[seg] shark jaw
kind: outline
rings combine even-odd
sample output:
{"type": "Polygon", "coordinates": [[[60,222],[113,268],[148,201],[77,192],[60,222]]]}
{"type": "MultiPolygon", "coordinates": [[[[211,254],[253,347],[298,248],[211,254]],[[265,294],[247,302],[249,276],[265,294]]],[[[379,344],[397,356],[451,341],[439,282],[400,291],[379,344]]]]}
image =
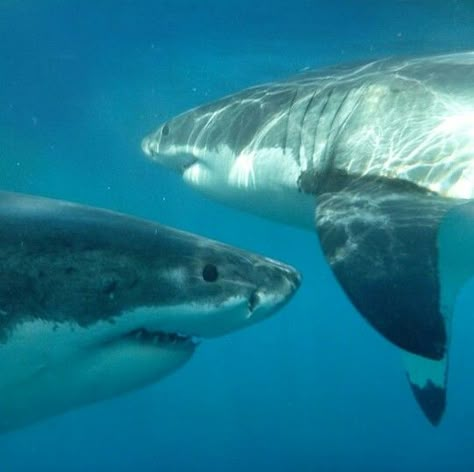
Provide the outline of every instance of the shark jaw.
{"type": "Polygon", "coordinates": [[[255,291],[252,297],[234,297],[219,306],[183,305],[164,307],[144,307],[121,315],[112,320],[104,320],[85,327],[71,322],[59,323],[37,319],[20,323],[10,332],[7,340],[0,344],[0,367],[2,374],[0,381],[0,432],[10,431],[81,406],[114,397],[141,388],[158,381],[178,369],[190,359],[202,338],[217,336],[251,324],[271,314],[286,301],[287,293],[271,294],[255,291]]]}
{"type": "MultiPolygon", "coordinates": [[[[5,375],[0,382],[0,432],[10,431],[87,404],[93,403],[120,395],[155,382],[178,369],[190,359],[196,348],[198,341],[188,336],[140,327],[124,331],[120,321],[101,321],[85,328],[73,323],[57,323],[40,320],[31,320],[16,326],[4,343],[0,344],[0,367],[5,375]]],[[[138,313],[130,313],[128,317],[136,317],[138,313]]]]}

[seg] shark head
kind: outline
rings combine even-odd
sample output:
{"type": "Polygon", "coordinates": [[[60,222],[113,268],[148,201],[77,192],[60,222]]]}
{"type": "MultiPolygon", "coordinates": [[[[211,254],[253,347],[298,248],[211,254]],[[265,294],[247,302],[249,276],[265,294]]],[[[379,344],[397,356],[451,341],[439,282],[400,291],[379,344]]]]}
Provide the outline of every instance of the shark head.
{"type": "Polygon", "coordinates": [[[13,429],[81,405],[112,397],[155,382],[184,364],[193,354],[200,339],[223,335],[248,326],[271,315],[292,296],[300,282],[299,274],[289,266],[221,243],[120,214],[69,203],[15,194],[0,193],[0,257],[2,268],[0,275],[0,430],[13,429]]]}
{"type": "Polygon", "coordinates": [[[168,120],[143,139],[141,145],[143,152],[153,161],[179,174],[186,183],[209,197],[231,206],[279,221],[302,226],[313,227],[314,199],[298,191],[298,182],[302,169],[295,143],[299,140],[298,131],[289,126],[288,109],[295,96],[283,87],[270,95],[266,93],[265,87],[255,87],[229,97],[190,110],[168,120]]]}

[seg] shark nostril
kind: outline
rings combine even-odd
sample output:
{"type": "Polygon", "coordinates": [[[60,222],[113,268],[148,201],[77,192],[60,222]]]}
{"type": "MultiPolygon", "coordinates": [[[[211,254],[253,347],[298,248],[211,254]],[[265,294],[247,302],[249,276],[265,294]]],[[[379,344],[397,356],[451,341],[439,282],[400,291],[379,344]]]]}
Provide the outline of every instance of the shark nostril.
{"type": "Polygon", "coordinates": [[[162,128],[161,133],[164,136],[168,136],[170,131],[169,127],[166,123],[162,128]]]}

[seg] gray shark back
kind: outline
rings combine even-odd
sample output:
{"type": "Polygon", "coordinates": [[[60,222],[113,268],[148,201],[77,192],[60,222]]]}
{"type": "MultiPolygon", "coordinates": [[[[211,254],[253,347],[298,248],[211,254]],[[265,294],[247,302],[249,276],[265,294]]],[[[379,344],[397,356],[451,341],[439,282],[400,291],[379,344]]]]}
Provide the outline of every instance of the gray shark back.
{"type": "MultiPolygon", "coordinates": [[[[348,171],[356,175],[369,175],[403,179],[450,197],[472,198],[474,191],[464,185],[462,170],[469,165],[473,140],[471,131],[474,121],[474,95],[471,90],[474,77],[474,52],[440,56],[402,59],[386,59],[355,66],[341,66],[308,72],[286,80],[253,87],[184,113],[166,122],[142,142],[143,149],[154,159],[166,165],[173,166],[171,156],[182,154],[194,155],[198,161],[207,153],[223,154],[222,149],[228,149],[234,163],[244,154],[252,157],[255,171],[265,149],[278,150],[296,163],[300,173],[317,172],[323,175],[334,170],[348,171]]],[[[255,173],[255,187],[259,185],[260,176],[255,173]]]]}
{"type": "Polygon", "coordinates": [[[179,288],[168,276],[168,270],[188,259],[188,267],[211,255],[213,243],[185,233],[150,222],[108,211],[60,201],[0,192],[0,259],[2,263],[0,274],[0,306],[4,315],[0,318],[0,334],[3,335],[16,324],[31,316],[58,322],[73,321],[84,327],[101,319],[112,319],[122,311],[145,305],[173,305],[189,297],[184,286],[179,288]]]}

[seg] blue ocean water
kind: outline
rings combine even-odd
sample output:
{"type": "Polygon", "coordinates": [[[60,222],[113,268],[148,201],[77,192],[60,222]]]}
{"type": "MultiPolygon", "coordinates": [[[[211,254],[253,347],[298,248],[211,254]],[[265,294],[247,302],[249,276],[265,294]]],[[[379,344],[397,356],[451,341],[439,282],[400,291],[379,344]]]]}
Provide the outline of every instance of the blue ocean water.
{"type": "Polygon", "coordinates": [[[57,470],[250,471],[474,471],[474,360],[473,283],[462,291],[455,317],[447,413],[442,424],[435,430],[423,417],[412,398],[400,362],[399,352],[368,327],[348,302],[323,259],[315,235],[275,224],[213,203],[184,186],[176,176],[147,162],[140,150],[140,139],[161,121],[181,111],[249,85],[284,77],[304,68],[397,54],[420,54],[474,49],[474,4],[468,0],[345,1],[153,0],[80,2],[71,0],[6,0],[0,3],[0,188],[72,200],[136,214],[278,258],[299,267],[305,282],[294,300],[275,317],[250,329],[204,343],[191,361],[167,379],[140,392],[73,412],[0,437],[0,472],[57,470]]]}

